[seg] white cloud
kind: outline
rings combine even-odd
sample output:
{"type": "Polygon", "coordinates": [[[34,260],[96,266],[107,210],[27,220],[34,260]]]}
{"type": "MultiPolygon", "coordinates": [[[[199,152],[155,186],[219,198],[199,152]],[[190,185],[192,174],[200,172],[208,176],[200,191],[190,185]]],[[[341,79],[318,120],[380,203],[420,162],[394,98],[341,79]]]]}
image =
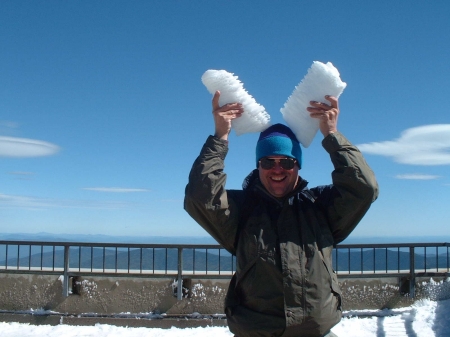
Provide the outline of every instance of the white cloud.
{"type": "Polygon", "coordinates": [[[49,156],[57,153],[60,149],[59,147],[53,144],[47,142],[36,140],[22,138],[12,137],[6,137],[0,136],[0,157],[30,157],[49,156]]]}
{"type": "Polygon", "coordinates": [[[395,176],[395,178],[399,179],[412,180],[431,180],[438,179],[441,177],[436,175],[422,174],[400,174],[395,176]]]}
{"type": "Polygon", "coordinates": [[[146,192],[150,191],[147,189],[127,188],[107,187],[93,187],[91,188],[83,188],[83,190],[95,191],[99,192],[118,193],[123,193],[142,192],[146,192]]]}
{"type": "Polygon", "coordinates": [[[11,121],[6,121],[2,120],[1,122],[0,120],[0,127],[4,127],[9,129],[13,129],[18,128],[19,124],[15,122],[11,121]]]}
{"type": "Polygon", "coordinates": [[[44,199],[40,199],[31,197],[23,196],[0,194],[0,208],[16,208],[37,209],[41,209],[53,206],[49,202],[44,199]]]}
{"type": "Polygon", "coordinates": [[[34,175],[34,172],[17,171],[11,171],[13,172],[9,172],[9,174],[14,175],[18,175],[25,176],[34,175]]]}
{"type": "Polygon", "coordinates": [[[34,177],[35,172],[33,172],[16,171],[12,172],[9,172],[9,174],[14,176],[16,179],[25,180],[32,180],[34,177]]]}
{"type": "Polygon", "coordinates": [[[438,124],[434,125],[427,125],[408,129],[402,132],[400,137],[391,141],[378,142],[356,145],[363,153],[392,157],[394,161],[402,164],[431,166],[436,165],[450,165],[450,124],[438,124]]]}
{"type": "Polygon", "coordinates": [[[115,209],[123,209],[131,206],[129,203],[117,201],[103,201],[81,200],[55,199],[49,198],[41,198],[29,196],[9,195],[0,193],[0,209],[7,209],[16,208],[32,210],[41,210],[59,208],[74,208],[97,209],[106,209],[110,210],[115,209]]]}

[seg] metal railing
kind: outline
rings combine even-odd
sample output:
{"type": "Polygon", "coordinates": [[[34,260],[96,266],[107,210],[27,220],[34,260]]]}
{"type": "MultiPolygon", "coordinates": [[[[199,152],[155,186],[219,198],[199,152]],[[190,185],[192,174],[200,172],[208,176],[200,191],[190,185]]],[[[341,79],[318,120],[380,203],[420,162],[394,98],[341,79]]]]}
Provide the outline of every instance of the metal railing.
{"type": "Polygon", "coordinates": [[[162,278],[175,278],[178,283],[177,297],[181,300],[182,279],[194,277],[204,279],[231,278],[235,270],[235,257],[228,253],[219,245],[190,245],[168,244],[128,244],[106,243],[66,242],[16,241],[0,241],[0,273],[63,275],[63,296],[68,296],[70,292],[70,278],[80,276],[129,277],[162,278]]]}
{"type": "MultiPolygon", "coordinates": [[[[70,278],[80,276],[131,277],[160,278],[174,278],[177,282],[177,298],[181,299],[183,278],[211,279],[230,278],[235,271],[236,265],[235,258],[219,245],[141,244],[23,241],[0,241],[0,273],[43,274],[63,275],[63,295],[68,296],[70,292],[70,278]]],[[[414,298],[415,278],[423,276],[447,276],[450,271],[450,243],[414,243],[412,244],[340,244],[333,252],[333,266],[339,277],[365,278],[372,277],[405,277],[409,279],[409,294],[414,298]]]]}
{"type": "Polygon", "coordinates": [[[345,244],[337,245],[333,252],[333,266],[339,277],[361,278],[380,277],[398,277],[408,281],[407,291],[410,297],[415,297],[415,286],[417,277],[430,277],[439,276],[448,277],[450,270],[450,243],[406,243],[402,244],[345,244]]]}

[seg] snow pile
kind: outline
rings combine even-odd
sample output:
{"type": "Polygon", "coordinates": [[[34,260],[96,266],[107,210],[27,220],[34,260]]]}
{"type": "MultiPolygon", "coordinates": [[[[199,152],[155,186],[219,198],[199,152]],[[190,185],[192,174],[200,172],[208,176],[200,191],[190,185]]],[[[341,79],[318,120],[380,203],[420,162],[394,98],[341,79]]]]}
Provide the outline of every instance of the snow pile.
{"type": "Polygon", "coordinates": [[[218,89],[221,93],[219,101],[220,106],[230,103],[241,103],[243,106],[244,112],[241,117],[233,120],[232,123],[232,127],[235,131],[237,135],[241,135],[245,133],[261,132],[270,126],[270,117],[263,106],[257,103],[253,97],[244,89],[242,82],[239,81],[237,76],[224,70],[214,70],[210,69],[205,72],[201,78],[203,83],[211,94],[214,94],[218,89]]]}
{"type": "Polygon", "coordinates": [[[427,298],[437,301],[442,300],[446,300],[450,299],[450,278],[445,279],[447,280],[442,280],[437,282],[432,279],[431,278],[429,282],[423,282],[422,285],[424,287],[424,291],[427,298]]]}
{"type": "MultiPolygon", "coordinates": [[[[409,337],[413,336],[426,337],[441,337],[450,336],[450,299],[439,301],[427,300],[419,301],[409,307],[396,309],[374,310],[359,310],[344,312],[344,318],[331,330],[339,336],[356,337],[402,336],[409,337]]],[[[98,324],[94,326],[80,326],[60,325],[54,326],[44,325],[36,326],[27,324],[11,323],[0,323],[0,336],[5,337],[27,336],[70,337],[81,336],[104,337],[108,336],[135,337],[208,337],[212,336],[219,337],[230,337],[234,335],[225,327],[204,327],[180,329],[172,327],[171,329],[143,328],[129,328],[98,324]]],[[[195,312],[195,318],[203,316],[195,312]]]]}
{"type": "Polygon", "coordinates": [[[331,330],[339,336],[353,337],[360,336],[370,337],[387,336],[399,336],[442,337],[450,335],[450,300],[439,302],[428,300],[420,300],[410,307],[398,309],[389,309],[374,311],[353,311],[346,313],[340,323],[331,330]]]}
{"type": "Polygon", "coordinates": [[[310,117],[310,113],[306,110],[312,100],[325,103],[330,103],[324,99],[324,95],[330,95],[338,98],[345,88],[347,83],[342,82],[338,71],[331,62],[325,64],[315,60],[307,73],[288,99],[283,108],[280,110],[287,124],[294,132],[298,140],[304,147],[308,147],[319,129],[319,120],[310,117]]]}
{"type": "Polygon", "coordinates": [[[195,297],[199,297],[203,300],[206,300],[206,295],[205,290],[203,284],[199,283],[195,284],[194,285],[192,288],[192,296],[195,297]]]}
{"type": "Polygon", "coordinates": [[[86,292],[87,296],[90,298],[94,298],[98,296],[98,288],[97,284],[93,281],[84,280],[81,282],[75,282],[78,284],[82,286],[84,292],[86,292]]]}
{"type": "Polygon", "coordinates": [[[57,337],[77,337],[81,336],[86,337],[165,337],[208,337],[212,336],[217,337],[231,337],[233,336],[226,327],[206,327],[183,329],[176,328],[166,329],[133,328],[119,327],[102,324],[97,324],[94,326],[75,326],[63,325],[51,326],[47,325],[35,326],[26,324],[12,323],[0,323],[1,337],[15,337],[19,336],[24,337],[38,336],[57,337]]]}

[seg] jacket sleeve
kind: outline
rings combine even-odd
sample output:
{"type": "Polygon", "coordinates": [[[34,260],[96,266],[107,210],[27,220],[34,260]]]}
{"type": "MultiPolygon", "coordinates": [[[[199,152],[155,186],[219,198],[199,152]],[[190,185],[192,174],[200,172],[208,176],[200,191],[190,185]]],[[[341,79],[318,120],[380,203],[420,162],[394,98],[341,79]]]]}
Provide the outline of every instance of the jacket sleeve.
{"type": "Polygon", "coordinates": [[[243,192],[235,190],[228,191],[225,189],[226,175],[223,171],[224,167],[224,160],[228,150],[228,143],[213,136],[209,136],[191,169],[189,176],[189,180],[185,190],[184,208],[189,214],[196,221],[220,244],[231,253],[235,255],[235,248],[234,246],[239,216],[238,199],[243,197],[243,192]]]}
{"type": "Polygon", "coordinates": [[[353,145],[340,133],[336,132],[325,137],[321,144],[329,154],[334,167],[332,174],[333,185],[320,188],[318,201],[326,208],[329,226],[336,244],[342,242],[354,229],[363,217],[369,208],[372,202],[376,200],[378,196],[378,185],[374,174],[366,162],[358,148],[353,145]]]}

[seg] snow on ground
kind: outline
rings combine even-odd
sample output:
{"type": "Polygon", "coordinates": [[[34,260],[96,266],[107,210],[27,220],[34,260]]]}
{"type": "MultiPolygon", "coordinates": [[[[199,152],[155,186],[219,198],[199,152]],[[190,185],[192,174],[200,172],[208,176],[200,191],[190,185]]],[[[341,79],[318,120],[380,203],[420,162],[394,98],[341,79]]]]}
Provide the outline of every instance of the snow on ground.
{"type": "Polygon", "coordinates": [[[376,337],[383,336],[432,337],[446,337],[450,336],[450,300],[441,301],[421,300],[410,307],[398,309],[371,311],[367,310],[346,312],[344,317],[339,324],[331,330],[339,336],[344,336],[348,337],[355,336],[372,336],[376,337]],[[373,315],[369,317],[363,317],[367,315],[373,315]]]}
{"type": "MultiPolygon", "coordinates": [[[[409,307],[389,310],[361,310],[345,312],[342,321],[331,330],[340,337],[387,337],[391,336],[400,337],[450,337],[450,299],[440,301],[422,300],[409,307]]],[[[183,329],[174,328],[168,329],[142,328],[127,328],[101,324],[94,326],[78,326],[62,325],[54,326],[44,325],[36,326],[25,324],[2,322],[0,326],[0,336],[23,337],[33,336],[64,337],[103,337],[107,336],[134,337],[211,337],[227,337],[234,336],[224,327],[189,328],[183,329]]]]}

